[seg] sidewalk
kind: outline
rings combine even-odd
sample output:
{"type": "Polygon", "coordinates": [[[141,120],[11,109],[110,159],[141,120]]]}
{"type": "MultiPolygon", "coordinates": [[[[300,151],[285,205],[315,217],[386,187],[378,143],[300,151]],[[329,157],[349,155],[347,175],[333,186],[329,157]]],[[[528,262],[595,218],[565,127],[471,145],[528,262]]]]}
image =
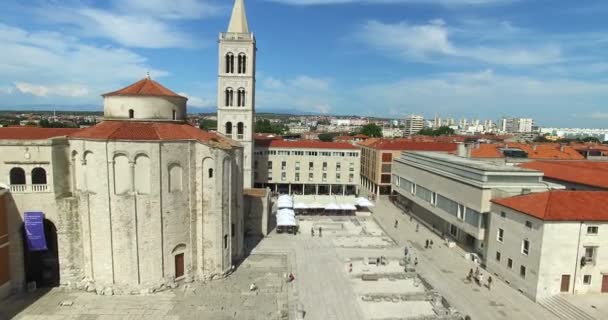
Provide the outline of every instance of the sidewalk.
{"type": "MultiPolygon", "coordinates": [[[[460,250],[456,248],[451,249],[446,247],[442,239],[420,223],[419,232],[415,232],[417,220],[410,221],[410,216],[402,214],[401,210],[393,205],[386,196],[382,196],[376,203],[376,207],[372,208],[373,215],[378,222],[395,241],[402,246],[407,245],[413,253],[419,260],[418,272],[456,308],[466,315],[470,315],[474,319],[513,319],[524,320],[557,319],[542,307],[494,277],[491,290],[484,286],[479,286],[466,280],[466,276],[471,268],[475,269],[478,266],[471,261],[466,261],[462,255],[460,250]],[[425,239],[432,239],[434,244],[432,249],[424,249],[425,239]],[[399,220],[398,227],[394,228],[395,219],[399,220]]],[[[482,270],[486,280],[489,274],[486,270],[482,270]]]]}

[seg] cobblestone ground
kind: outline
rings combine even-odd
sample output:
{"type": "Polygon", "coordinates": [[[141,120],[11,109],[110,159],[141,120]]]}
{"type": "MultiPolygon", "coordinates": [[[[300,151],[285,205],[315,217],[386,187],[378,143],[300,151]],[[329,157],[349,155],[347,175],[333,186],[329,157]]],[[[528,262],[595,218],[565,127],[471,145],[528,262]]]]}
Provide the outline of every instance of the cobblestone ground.
{"type": "Polygon", "coordinates": [[[14,296],[0,303],[0,320],[16,319],[29,320],[71,320],[142,319],[151,320],[156,319],[171,320],[208,319],[218,320],[231,319],[280,319],[288,313],[288,285],[283,278],[288,264],[286,255],[261,254],[249,256],[232,275],[224,279],[205,283],[192,283],[183,285],[175,289],[144,296],[99,296],[92,293],[64,290],[57,288],[50,291],[14,296]],[[253,292],[249,290],[250,283],[255,283],[259,290],[253,292]],[[70,302],[72,306],[59,306],[63,302],[70,302]]]}

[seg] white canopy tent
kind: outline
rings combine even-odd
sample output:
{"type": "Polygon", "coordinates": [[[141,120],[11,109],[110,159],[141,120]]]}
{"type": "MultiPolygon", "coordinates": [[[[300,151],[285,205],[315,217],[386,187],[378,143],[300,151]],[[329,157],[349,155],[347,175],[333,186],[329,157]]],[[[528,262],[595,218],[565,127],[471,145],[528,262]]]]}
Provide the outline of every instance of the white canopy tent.
{"type": "Polygon", "coordinates": [[[278,208],[293,208],[293,200],[291,196],[285,195],[283,195],[279,197],[277,203],[278,208]]]}
{"type": "Polygon", "coordinates": [[[358,197],[360,198],[356,198],[356,205],[360,207],[374,207],[374,205],[371,201],[366,198],[362,197],[358,197]]]}
{"type": "Polygon", "coordinates": [[[295,213],[293,210],[289,209],[279,209],[276,215],[277,222],[277,226],[296,226],[297,224],[295,217],[295,213]]]}

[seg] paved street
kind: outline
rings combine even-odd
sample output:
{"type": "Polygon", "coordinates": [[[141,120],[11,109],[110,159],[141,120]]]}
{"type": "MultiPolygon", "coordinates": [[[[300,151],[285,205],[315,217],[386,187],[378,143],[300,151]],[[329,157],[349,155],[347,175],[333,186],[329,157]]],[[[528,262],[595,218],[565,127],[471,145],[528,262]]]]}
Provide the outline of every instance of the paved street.
{"type": "Polygon", "coordinates": [[[412,247],[420,262],[419,272],[457,308],[475,319],[516,319],[521,320],[556,319],[553,315],[540,306],[497,279],[493,283],[491,290],[466,281],[466,276],[470,269],[476,266],[473,262],[466,261],[462,255],[462,251],[456,248],[447,248],[443,243],[442,239],[420,224],[419,232],[415,232],[416,220],[410,221],[409,215],[404,215],[401,210],[390,203],[386,197],[382,198],[372,210],[376,219],[385,229],[388,234],[401,245],[407,245],[412,247]],[[435,245],[432,249],[424,250],[424,243],[426,239],[432,239],[435,245]],[[395,219],[399,219],[398,228],[394,228],[395,219]]]}

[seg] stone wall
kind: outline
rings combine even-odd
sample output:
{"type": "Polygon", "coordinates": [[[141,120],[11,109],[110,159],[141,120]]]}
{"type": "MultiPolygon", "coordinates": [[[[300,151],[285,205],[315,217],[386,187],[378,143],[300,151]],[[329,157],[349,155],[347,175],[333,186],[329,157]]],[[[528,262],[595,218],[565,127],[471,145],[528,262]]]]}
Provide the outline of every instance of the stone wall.
{"type": "Polygon", "coordinates": [[[244,192],[244,199],[245,235],[249,236],[260,237],[266,236],[269,232],[269,219],[271,207],[270,198],[270,189],[246,189],[244,192]]]}
{"type": "Polygon", "coordinates": [[[0,188],[0,299],[1,299],[8,295],[10,291],[10,280],[9,257],[9,240],[5,209],[4,200],[4,195],[8,190],[0,188]]]}

